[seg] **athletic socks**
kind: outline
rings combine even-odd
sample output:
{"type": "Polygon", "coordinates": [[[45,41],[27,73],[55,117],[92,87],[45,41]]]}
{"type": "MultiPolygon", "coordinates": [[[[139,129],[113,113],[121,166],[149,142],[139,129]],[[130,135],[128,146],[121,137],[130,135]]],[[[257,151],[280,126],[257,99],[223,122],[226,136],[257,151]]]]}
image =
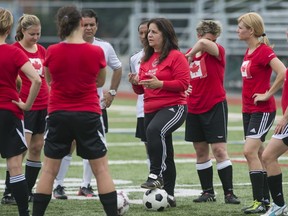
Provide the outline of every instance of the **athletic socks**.
{"type": "Polygon", "coordinates": [[[10,178],[10,175],[8,169],[6,172],[5,185],[5,189],[3,195],[4,196],[10,194],[11,194],[10,178]]]}
{"type": "Polygon", "coordinates": [[[267,177],[268,182],[272,198],[274,203],[277,205],[282,207],[285,204],[283,195],[282,180],[282,173],[280,174],[275,176],[271,176],[267,177]]]}
{"type": "Polygon", "coordinates": [[[148,152],[147,151],[147,142],[144,142],[146,151],[147,158],[146,161],[149,172],[150,170],[150,165],[151,165],[148,152]]]}
{"type": "Polygon", "coordinates": [[[265,171],[263,171],[263,198],[265,202],[270,203],[270,195],[268,182],[267,177],[267,172],[265,171]]]}
{"type": "Polygon", "coordinates": [[[51,194],[49,195],[39,193],[35,193],[34,195],[33,202],[33,209],[32,216],[44,216],[46,210],[49,203],[51,199],[51,194]]]}
{"type": "Polygon", "coordinates": [[[249,173],[252,186],[253,198],[253,200],[258,200],[256,201],[261,202],[263,199],[263,190],[264,182],[263,171],[261,170],[253,170],[255,171],[250,171],[249,173]]]}
{"type": "Polygon", "coordinates": [[[62,159],[60,167],[57,175],[54,182],[54,186],[57,187],[59,185],[63,186],[64,179],[68,170],[69,167],[72,159],[72,155],[70,154],[66,156],[62,159]]]}
{"type": "Polygon", "coordinates": [[[27,159],[25,169],[25,177],[27,181],[28,187],[28,192],[31,193],[32,193],[32,188],[33,188],[35,184],[40,170],[42,165],[41,166],[41,161],[32,161],[27,159]]]}
{"type": "Polygon", "coordinates": [[[21,175],[14,176],[10,176],[10,184],[12,192],[13,195],[16,201],[18,207],[18,211],[20,216],[29,216],[28,201],[28,189],[26,180],[24,174],[19,174],[21,175]]]}
{"type": "Polygon", "coordinates": [[[196,166],[197,171],[200,181],[203,192],[207,192],[211,194],[214,194],[213,181],[213,169],[212,165],[213,165],[211,160],[208,161],[204,163],[200,163],[202,164],[197,163],[196,166]]]}
{"type": "Polygon", "coordinates": [[[117,195],[116,191],[111,192],[106,194],[99,194],[99,197],[102,204],[104,208],[105,213],[106,211],[107,216],[116,216],[118,215],[117,210],[117,195]]]}
{"type": "Polygon", "coordinates": [[[93,173],[90,165],[89,160],[85,159],[83,159],[83,178],[82,182],[81,187],[86,187],[86,189],[91,182],[92,177],[93,173]]]}
{"type": "Polygon", "coordinates": [[[233,194],[233,185],[232,180],[233,182],[233,177],[232,164],[230,160],[225,160],[225,161],[218,163],[217,164],[217,169],[219,177],[221,181],[224,192],[224,195],[231,194],[233,194]]]}

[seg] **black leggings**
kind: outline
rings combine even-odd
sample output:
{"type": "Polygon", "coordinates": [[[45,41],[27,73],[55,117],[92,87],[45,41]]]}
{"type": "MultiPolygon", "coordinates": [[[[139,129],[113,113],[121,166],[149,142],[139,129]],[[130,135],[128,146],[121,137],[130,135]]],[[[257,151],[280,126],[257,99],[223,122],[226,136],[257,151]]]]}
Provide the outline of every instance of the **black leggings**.
{"type": "Polygon", "coordinates": [[[176,170],[174,160],[174,152],[172,138],[172,133],[181,126],[184,122],[186,118],[187,112],[187,105],[175,105],[177,106],[167,107],[153,113],[145,113],[145,126],[146,130],[147,146],[149,157],[151,164],[150,168],[150,172],[156,175],[164,178],[164,185],[165,183],[165,178],[174,178],[174,183],[175,185],[176,174],[176,170]]]}

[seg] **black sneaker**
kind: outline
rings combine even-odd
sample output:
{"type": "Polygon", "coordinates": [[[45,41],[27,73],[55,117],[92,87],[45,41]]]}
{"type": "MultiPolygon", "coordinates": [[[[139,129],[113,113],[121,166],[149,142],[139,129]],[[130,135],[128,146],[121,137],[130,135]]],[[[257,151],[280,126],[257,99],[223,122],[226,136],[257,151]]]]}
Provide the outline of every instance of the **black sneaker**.
{"type": "Polygon", "coordinates": [[[17,205],[15,198],[10,194],[6,194],[2,197],[1,202],[1,204],[17,205]]]}
{"type": "Polygon", "coordinates": [[[225,195],[225,203],[228,204],[240,204],[241,203],[238,199],[238,198],[235,194],[231,193],[233,194],[229,194],[225,195]]]}
{"type": "Polygon", "coordinates": [[[213,194],[206,192],[202,192],[200,196],[197,198],[192,201],[194,202],[198,202],[196,203],[203,202],[214,202],[216,201],[215,194],[213,194]]]}
{"type": "Polygon", "coordinates": [[[163,187],[163,180],[162,178],[157,176],[157,175],[150,173],[152,174],[149,174],[147,181],[141,185],[141,188],[150,189],[155,189],[157,188],[162,189],[163,187]]]}
{"type": "Polygon", "coordinates": [[[170,195],[169,194],[167,198],[169,206],[169,207],[173,207],[171,208],[176,207],[176,201],[175,197],[174,197],[170,195]]]}
{"type": "Polygon", "coordinates": [[[68,199],[67,195],[65,193],[65,187],[60,185],[58,185],[53,191],[53,196],[57,199],[64,199],[64,200],[68,199]]]}
{"type": "Polygon", "coordinates": [[[80,187],[78,192],[78,196],[92,197],[96,197],[96,193],[95,195],[91,185],[89,183],[87,187],[80,187]]]}

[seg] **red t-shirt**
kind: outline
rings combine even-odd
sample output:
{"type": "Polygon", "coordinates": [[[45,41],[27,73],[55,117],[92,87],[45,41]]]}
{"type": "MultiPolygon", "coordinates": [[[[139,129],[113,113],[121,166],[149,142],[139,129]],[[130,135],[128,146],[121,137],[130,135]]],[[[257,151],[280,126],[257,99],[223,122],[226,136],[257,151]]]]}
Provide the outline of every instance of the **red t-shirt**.
{"type": "Polygon", "coordinates": [[[48,113],[56,111],[82,111],[93,112],[101,114],[101,109],[99,105],[99,97],[97,93],[97,87],[96,82],[100,69],[106,67],[106,63],[103,50],[99,47],[87,43],[77,44],[71,44],[63,42],[48,47],[44,66],[48,67],[52,79],[48,109],[48,113]]]}
{"type": "Polygon", "coordinates": [[[19,119],[23,119],[23,111],[16,105],[12,103],[12,100],[19,101],[19,95],[16,88],[16,81],[18,74],[19,69],[27,62],[30,61],[23,51],[16,47],[6,44],[2,44],[0,47],[0,109],[5,110],[9,110],[13,112],[19,119]]]}
{"type": "Polygon", "coordinates": [[[219,52],[219,58],[213,56],[206,52],[204,52],[200,57],[194,57],[190,65],[190,73],[191,79],[190,83],[192,87],[192,91],[188,98],[188,113],[199,114],[204,113],[212,109],[214,105],[220,102],[225,100],[226,96],[226,92],[224,88],[224,83],[225,61],[225,50],[221,45],[217,44],[219,52]]]}
{"type": "MultiPolygon", "coordinates": [[[[42,46],[38,44],[37,45],[37,51],[34,53],[29,52],[24,49],[19,42],[15,42],[13,45],[23,50],[24,52],[28,57],[33,66],[38,73],[42,81],[41,87],[31,109],[32,110],[40,110],[47,109],[48,103],[48,95],[49,93],[48,86],[45,79],[45,74],[43,65],[44,59],[45,61],[46,49],[42,46]]],[[[25,74],[20,70],[19,73],[20,76],[22,81],[22,84],[20,92],[20,97],[22,101],[26,102],[27,98],[28,97],[31,85],[31,82],[25,74]]]]}
{"type": "Polygon", "coordinates": [[[282,109],[283,114],[284,114],[286,109],[287,109],[288,105],[288,68],[286,71],[286,75],[284,85],[282,91],[282,97],[281,101],[282,109]]]}
{"type": "Polygon", "coordinates": [[[150,75],[155,75],[160,81],[164,81],[162,88],[152,89],[148,89],[140,85],[132,85],[136,93],[144,93],[144,113],[151,113],[159,110],[165,107],[187,104],[186,97],[184,92],[188,87],[190,79],[189,72],[189,66],[185,57],[184,54],[177,50],[171,50],[167,57],[158,65],[159,53],[154,53],[147,62],[141,63],[139,71],[139,80],[151,79],[150,75]]]}
{"type": "Polygon", "coordinates": [[[277,57],[272,48],[262,43],[252,54],[248,54],[248,48],[246,51],[241,68],[242,79],[243,83],[242,96],[242,101],[243,105],[242,110],[243,113],[268,112],[272,112],[276,111],[275,99],[273,96],[267,101],[259,102],[255,106],[253,96],[255,93],[259,93],[263,94],[270,89],[270,80],[272,72],[272,69],[269,64],[272,59],[277,57]]]}

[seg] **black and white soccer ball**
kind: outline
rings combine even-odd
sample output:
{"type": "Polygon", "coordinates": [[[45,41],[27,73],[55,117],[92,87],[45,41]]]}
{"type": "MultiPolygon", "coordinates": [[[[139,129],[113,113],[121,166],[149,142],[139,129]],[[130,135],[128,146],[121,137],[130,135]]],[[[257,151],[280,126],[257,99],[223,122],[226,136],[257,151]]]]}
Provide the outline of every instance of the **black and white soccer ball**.
{"type": "Polygon", "coordinates": [[[117,191],[117,204],[118,212],[118,216],[122,216],[126,214],[128,212],[129,208],[129,199],[127,195],[124,191],[117,191]]]}
{"type": "Polygon", "coordinates": [[[143,204],[144,206],[147,210],[162,211],[166,208],[168,207],[168,195],[166,191],[162,189],[150,189],[145,192],[143,196],[143,204]]]}

